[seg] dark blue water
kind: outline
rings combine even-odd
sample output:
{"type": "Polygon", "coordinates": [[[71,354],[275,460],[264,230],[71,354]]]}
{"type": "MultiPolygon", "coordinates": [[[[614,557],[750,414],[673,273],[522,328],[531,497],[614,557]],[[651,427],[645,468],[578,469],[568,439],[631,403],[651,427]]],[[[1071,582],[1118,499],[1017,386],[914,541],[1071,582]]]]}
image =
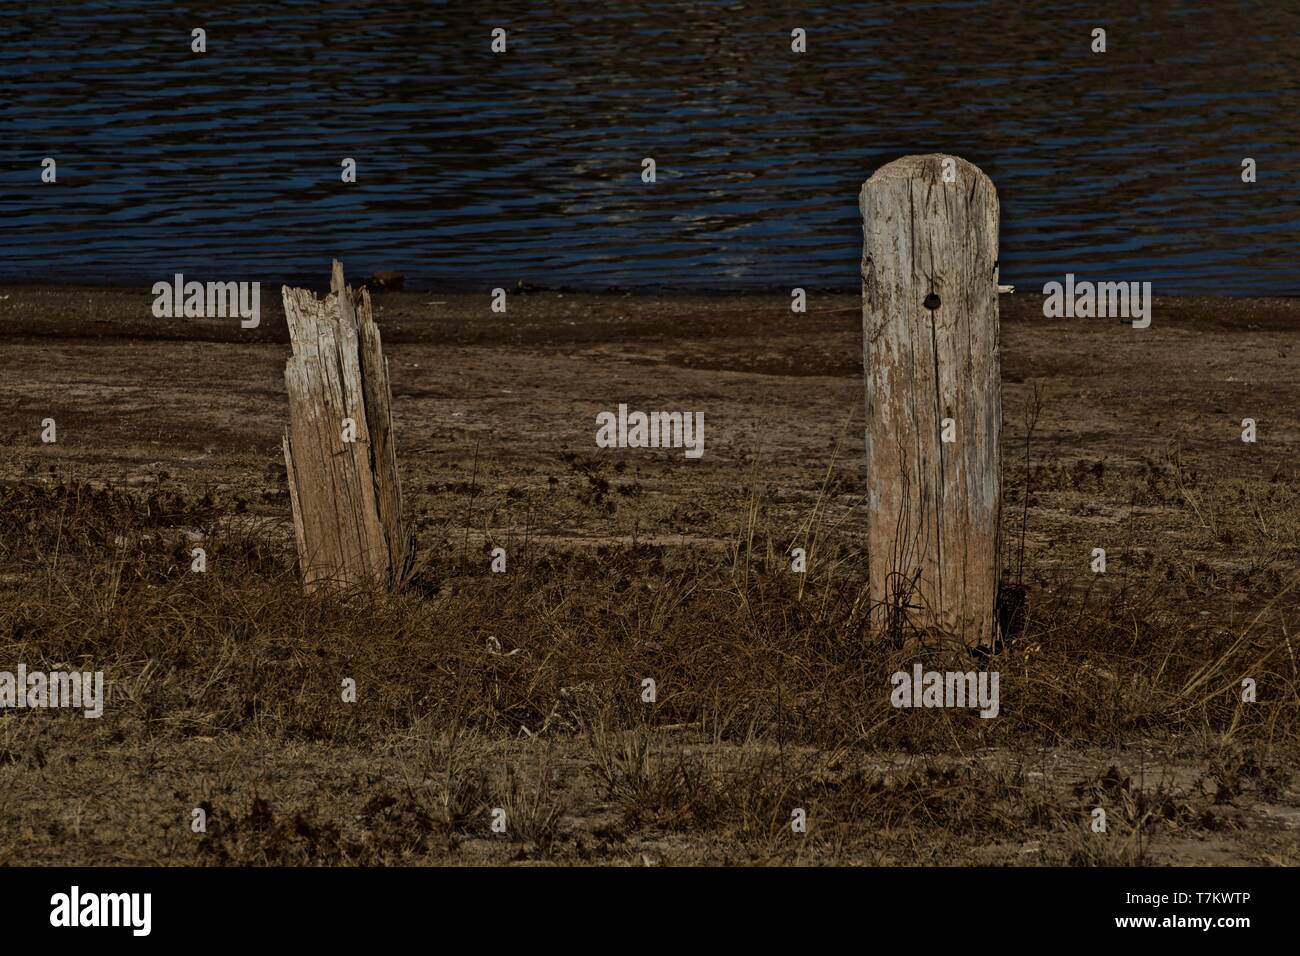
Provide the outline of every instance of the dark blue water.
{"type": "Polygon", "coordinates": [[[970,159],[993,178],[1002,200],[1002,280],[1031,289],[1071,271],[1081,278],[1153,281],[1155,293],[1300,294],[1300,3],[886,3],[879,4],[498,2],[488,3],[217,3],[211,13],[186,3],[101,2],[0,5],[0,281],[67,280],[151,283],[179,271],[199,279],[324,280],[331,255],[343,258],[350,275],[395,268],[415,284],[748,289],[791,286],[856,288],[862,234],[855,200],[861,183],[881,164],[909,152],[948,152],[970,159]],[[808,53],[790,52],[792,28],[808,30],[808,53]],[[342,158],[357,159],[358,183],[340,182],[342,158]],[[57,160],[57,184],[39,182],[44,156],[57,160]],[[192,28],[206,28],[208,53],[190,52],[192,28]],[[1092,28],[1106,28],[1108,53],[1090,52],[1092,28]],[[489,51],[494,26],[508,30],[505,55],[489,51]],[[1258,161],[1258,182],[1241,182],[1242,158],[1258,161]],[[641,182],[642,158],[657,160],[657,183],[641,182]]]}

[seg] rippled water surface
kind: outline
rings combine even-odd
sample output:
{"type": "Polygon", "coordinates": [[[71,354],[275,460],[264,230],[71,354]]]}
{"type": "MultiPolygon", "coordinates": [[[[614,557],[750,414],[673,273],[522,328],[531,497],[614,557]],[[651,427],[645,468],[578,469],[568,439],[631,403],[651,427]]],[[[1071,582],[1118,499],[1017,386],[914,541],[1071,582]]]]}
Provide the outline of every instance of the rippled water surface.
{"type": "Polygon", "coordinates": [[[856,4],[501,2],[487,3],[222,3],[207,13],[183,3],[0,4],[0,280],[154,281],[177,272],[215,279],[324,280],[330,255],[343,257],[350,274],[396,268],[414,284],[709,288],[856,287],[861,242],[856,192],[873,169],[905,153],[950,152],[970,159],[993,178],[1002,200],[1002,280],[1033,288],[1068,271],[1082,277],[1153,281],[1155,293],[1300,294],[1300,3],[1127,3],[994,4],[981,2],[856,4]],[[508,53],[492,55],[489,35],[497,25],[508,30],[508,53]],[[58,184],[40,183],[41,159],[56,159],[58,184]],[[808,53],[791,53],[790,30],[807,29],[808,53]],[[208,53],[190,52],[192,28],[206,28],[208,53]],[[1092,28],[1106,28],[1108,53],[1090,52],[1092,28]],[[342,158],[356,158],[358,183],[340,182],[342,158]],[[1258,161],[1258,182],[1241,182],[1242,158],[1258,161]],[[640,180],[645,156],[657,162],[657,183],[640,180]]]}

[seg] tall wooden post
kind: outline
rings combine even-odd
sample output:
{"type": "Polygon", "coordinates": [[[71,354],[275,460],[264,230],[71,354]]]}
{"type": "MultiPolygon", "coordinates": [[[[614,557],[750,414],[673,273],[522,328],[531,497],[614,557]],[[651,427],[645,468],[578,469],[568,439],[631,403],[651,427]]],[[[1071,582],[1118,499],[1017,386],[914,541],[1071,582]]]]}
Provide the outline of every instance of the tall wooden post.
{"type": "Polygon", "coordinates": [[[324,585],[341,589],[387,587],[401,583],[410,565],[411,547],[403,522],[391,413],[391,389],[368,291],[345,286],[342,263],[333,261],[330,294],[321,301],[310,290],[283,288],[282,295],[293,351],[284,371],[290,406],[290,427],[283,440],[300,567],[307,591],[324,585]]]}
{"type": "Polygon", "coordinates": [[[862,267],[869,521],[868,574],[874,626],[900,643],[911,638],[956,637],[968,646],[991,644],[996,637],[1001,505],[1001,413],[998,297],[999,205],[994,185],[979,168],[954,156],[906,156],[879,169],[863,186],[859,200],[865,228],[862,267]]]}

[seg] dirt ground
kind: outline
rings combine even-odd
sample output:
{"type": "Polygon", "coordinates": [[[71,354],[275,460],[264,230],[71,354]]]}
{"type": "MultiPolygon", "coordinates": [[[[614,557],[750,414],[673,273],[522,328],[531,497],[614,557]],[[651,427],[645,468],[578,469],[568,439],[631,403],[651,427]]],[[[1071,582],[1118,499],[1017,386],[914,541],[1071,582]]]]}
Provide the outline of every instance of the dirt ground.
{"type": "Polygon", "coordinates": [[[513,291],[501,316],[484,295],[384,292],[374,299],[390,367],[404,496],[428,570],[406,596],[335,606],[296,594],[280,437],[288,420],[282,373],[289,350],[276,294],[265,288],[263,321],[153,319],[146,291],[14,286],[0,289],[0,463],[0,670],[62,663],[103,670],[113,690],[104,717],[9,711],[0,716],[0,863],[455,863],[1300,864],[1300,791],[1294,777],[1300,697],[1293,643],[1300,569],[1300,417],[1293,374],[1300,351],[1300,300],[1156,299],[1149,330],[1103,319],[1044,320],[1039,296],[1002,296],[1006,568],[1026,588],[1027,619],[1000,659],[1004,716],[992,721],[889,708],[887,674],[912,662],[861,634],[864,447],[859,300],[851,295],[811,295],[808,314],[791,314],[786,296],[699,297],[513,291]],[[703,411],[706,453],[596,448],[596,414],[622,403],[634,409],[703,411]],[[190,575],[182,545],[210,541],[210,571],[190,575]],[[810,573],[796,583],[783,555],[809,544],[810,573]],[[506,547],[510,572],[490,575],[486,550],[506,547]],[[358,676],[358,703],[339,702],[339,676],[358,676]],[[1259,702],[1240,702],[1242,677],[1257,681],[1259,702]],[[653,707],[639,700],[645,676],[660,687],[653,707]],[[1097,806],[1112,820],[1104,835],[1089,827],[1097,806]],[[807,833],[791,831],[792,809],[807,810],[807,833]],[[491,808],[505,809],[506,833],[491,832],[491,808]],[[1097,547],[1107,549],[1106,574],[1089,569],[1097,547]],[[57,442],[40,440],[46,418],[56,420],[57,442]],[[195,807],[209,817],[206,833],[190,827],[195,807]],[[1259,440],[1241,440],[1249,417],[1259,440]]]}

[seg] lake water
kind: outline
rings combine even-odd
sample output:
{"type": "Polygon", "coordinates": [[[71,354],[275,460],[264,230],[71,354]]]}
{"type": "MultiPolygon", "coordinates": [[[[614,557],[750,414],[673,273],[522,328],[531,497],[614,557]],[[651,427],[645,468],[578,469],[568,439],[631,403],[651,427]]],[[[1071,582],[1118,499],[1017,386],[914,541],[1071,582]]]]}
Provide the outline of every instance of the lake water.
{"type": "Polygon", "coordinates": [[[856,197],[862,181],[884,162],[911,152],[950,152],[976,163],[995,181],[1002,203],[1002,280],[1033,291],[1071,271],[1081,278],[1153,281],[1155,294],[1300,294],[1300,3],[1134,2],[1093,14],[1094,3],[995,4],[978,2],[865,4],[548,2],[331,4],[225,2],[211,15],[170,3],[3,4],[0,14],[0,281],[66,280],[152,283],[180,271],[196,279],[326,282],[330,256],[342,257],[351,276],[395,268],[415,286],[508,287],[521,280],[545,286],[707,289],[856,288],[862,236],[856,197]],[[343,157],[357,160],[357,184],[339,181],[343,157]],[[208,53],[191,53],[192,28],[206,28],[208,53]],[[41,160],[57,160],[57,184],[41,184],[41,160]],[[491,53],[491,30],[507,29],[507,53],[491,53]],[[807,53],[791,53],[792,28],[807,30],[807,53]],[[1242,158],[1257,160],[1258,182],[1242,183],[1242,158]],[[1090,51],[1094,27],[1107,30],[1105,55],[1090,51]],[[641,182],[642,158],[655,158],[657,182],[641,182]]]}

